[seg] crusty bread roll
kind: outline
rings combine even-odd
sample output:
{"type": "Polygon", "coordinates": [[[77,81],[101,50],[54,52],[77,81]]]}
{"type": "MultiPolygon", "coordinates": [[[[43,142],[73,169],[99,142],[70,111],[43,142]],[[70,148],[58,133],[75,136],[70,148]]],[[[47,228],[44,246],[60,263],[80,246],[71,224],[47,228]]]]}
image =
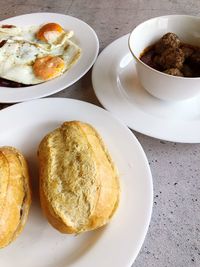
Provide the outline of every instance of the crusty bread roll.
{"type": "Polygon", "coordinates": [[[78,233],[95,229],[104,225],[108,222],[113,215],[118,205],[120,192],[118,174],[109,154],[101,138],[93,127],[88,124],[76,121],[64,122],[61,127],[56,129],[43,138],[39,146],[38,152],[40,169],[40,191],[41,205],[48,220],[56,229],[63,233],[78,233]]]}
{"type": "Polygon", "coordinates": [[[20,233],[22,231],[27,219],[31,201],[31,195],[29,181],[29,177],[27,165],[25,160],[22,154],[16,149],[12,147],[0,147],[0,249],[6,246],[14,240],[20,233]]]}

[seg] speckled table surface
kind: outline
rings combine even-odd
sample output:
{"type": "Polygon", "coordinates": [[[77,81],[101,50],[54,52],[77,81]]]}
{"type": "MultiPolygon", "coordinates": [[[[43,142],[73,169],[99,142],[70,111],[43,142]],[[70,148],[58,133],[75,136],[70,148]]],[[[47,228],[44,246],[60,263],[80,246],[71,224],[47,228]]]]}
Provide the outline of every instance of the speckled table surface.
{"type": "MultiPolygon", "coordinates": [[[[149,229],[145,241],[139,254],[132,267],[154,266],[157,267],[175,267],[200,266],[200,144],[181,144],[163,141],[148,137],[136,132],[134,132],[141,144],[148,158],[153,177],[154,187],[154,205],[152,217],[149,229]]],[[[68,14],[80,18],[92,26],[96,31],[100,41],[100,50],[119,37],[129,32],[139,23],[151,17],[167,14],[183,14],[200,15],[200,1],[190,0],[170,0],[166,1],[154,0],[103,0],[99,1],[91,0],[47,0],[43,1],[17,0],[1,1],[0,15],[2,19],[26,13],[46,11],[68,14]]],[[[100,105],[93,91],[91,81],[91,72],[89,71],[82,79],[69,88],[61,92],[54,95],[55,96],[74,98],[100,105]]],[[[1,109],[6,106],[0,104],[1,109]]]]}

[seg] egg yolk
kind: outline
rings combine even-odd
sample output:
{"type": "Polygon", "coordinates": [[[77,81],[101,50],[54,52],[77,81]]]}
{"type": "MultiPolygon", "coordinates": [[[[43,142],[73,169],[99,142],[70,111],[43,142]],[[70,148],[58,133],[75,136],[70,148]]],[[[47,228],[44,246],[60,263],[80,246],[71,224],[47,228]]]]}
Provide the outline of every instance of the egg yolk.
{"type": "Polygon", "coordinates": [[[64,60],[57,56],[46,56],[44,57],[38,58],[36,59],[34,64],[33,65],[33,69],[35,76],[43,80],[46,80],[59,76],[64,69],[65,65],[64,60]]]}
{"type": "Polygon", "coordinates": [[[59,33],[63,32],[63,29],[59,24],[55,23],[50,23],[46,24],[40,28],[40,29],[37,33],[36,35],[37,39],[41,40],[42,41],[46,42],[48,41],[46,37],[45,38],[45,34],[47,34],[49,32],[55,32],[59,33]]]}

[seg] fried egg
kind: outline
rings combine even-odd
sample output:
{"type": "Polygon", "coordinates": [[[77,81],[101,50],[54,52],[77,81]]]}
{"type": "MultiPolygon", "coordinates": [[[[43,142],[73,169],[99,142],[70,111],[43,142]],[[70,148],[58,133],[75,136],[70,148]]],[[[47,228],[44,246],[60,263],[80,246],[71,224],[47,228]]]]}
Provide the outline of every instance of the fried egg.
{"type": "Polygon", "coordinates": [[[22,28],[8,25],[0,26],[0,77],[9,80],[28,85],[41,83],[59,76],[68,70],[76,63],[80,56],[81,52],[81,48],[70,39],[73,35],[73,31],[65,31],[59,24],[53,23],[49,23],[40,27],[36,26],[31,26],[22,28]]]}

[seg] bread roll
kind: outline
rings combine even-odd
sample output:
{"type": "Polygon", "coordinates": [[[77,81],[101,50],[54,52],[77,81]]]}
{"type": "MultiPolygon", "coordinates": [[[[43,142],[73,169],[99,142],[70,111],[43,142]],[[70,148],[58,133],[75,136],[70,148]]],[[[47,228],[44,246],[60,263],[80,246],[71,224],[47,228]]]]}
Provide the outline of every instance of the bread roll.
{"type": "Polygon", "coordinates": [[[20,233],[22,231],[27,219],[31,201],[31,196],[29,182],[29,177],[27,165],[25,160],[22,154],[16,149],[12,147],[0,147],[0,249],[6,246],[14,240],[20,233]]]}
{"type": "Polygon", "coordinates": [[[41,205],[45,213],[50,224],[62,233],[78,233],[95,229],[104,225],[108,222],[113,215],[118,205],[120,192],[118,174],[109,154],[101,138],[93,127],[88,124],[76,121],[64,122],[61,127],[48,134],[41,142],[38,150],[40,170],[40,193],[41,205]]]}

